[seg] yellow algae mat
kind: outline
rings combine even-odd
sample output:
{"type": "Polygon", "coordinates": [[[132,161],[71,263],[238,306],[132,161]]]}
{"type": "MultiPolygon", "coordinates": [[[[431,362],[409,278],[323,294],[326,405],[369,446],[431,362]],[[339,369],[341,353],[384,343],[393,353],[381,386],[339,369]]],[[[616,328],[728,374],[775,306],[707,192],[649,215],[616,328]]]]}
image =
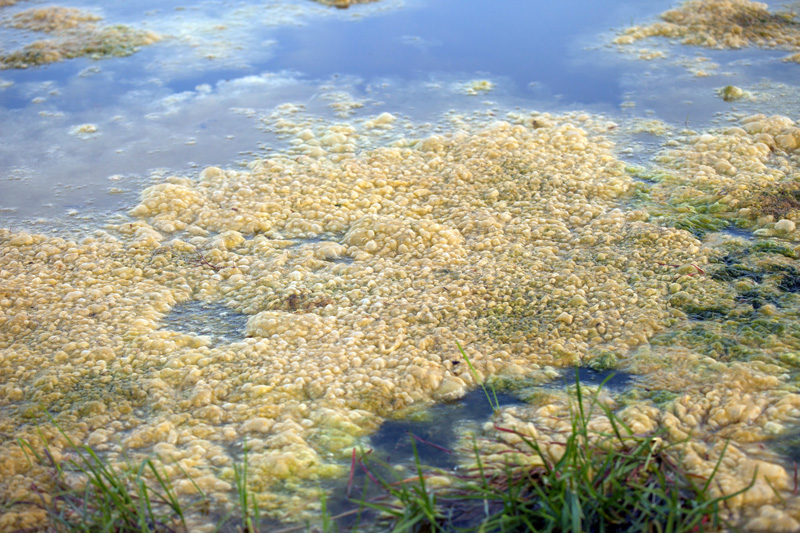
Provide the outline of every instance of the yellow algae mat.
{"type": "MultiPolygon", "coordinates": [[[[750,519],[795,524],[799,513],[792,477],[782,456],[768,452],[762,441],[784,432],[800,412],[800,401],[788,373],[798,362],[797,297],[793,288],[797,205],[785,208],[780,220],[756,211],[776,207],[751,191],[776,191],[797,179],[797,155],[779,148],[783,136],[799,134],[788,118],[753,117],[725,131],[694,135],[661,156],[663,173],[648,176],[649,184],[614,156],[610,121],[584,114],[517,113],[492,124],[463,119],[457,131],[361,151],[374,129],[391,129],[395,117],[383,114],[359,128],[340,124],[295,131],[296,147],[287,153],[252,162],[246,171],[206,168],[196,180],[176,176],[143,191],[129,221],[80,240],[2,231],[0,332],[3,417],[0,423],[3,500],[30,500],[29,486],[44,473],[27,462],[13,435],[37,443],[44,434],[57,451],[65,444],[52,425],[55,421],[73,440],[91,445],[113,464],[127,454],[156,453],[180,494],[195,492],[194,483],[222,502],[231,496],[233,462],[247,438],[251,481],[265,508],[285,518],[312,508],[316,479],[345,475],[352,447],[364,444],[383,419],[415,403],[459,398],[475,384],[455,344],[462,343],[481,377],[500,376],[512,383],[539,376],[544,368],[599,362],[640,374],[641,400],[629,400],[620,416],[643,431],[667,426],[670,438],[686,439],[685,467],[698,475],[709,475],[727,438],[730,442],[715,491],[746,487],[757,467],[756,485],[734,501],[750,519]],[[222,304],[249,317],[240,342],[212,345],[211,337],[165,329],[160,322],[176,305],[193,300],[222,304]],[[713,248],[679,225],[696,222],[697,210],[756,229],[761,249],[734,237],[713,248]],[[653,224],[649,217],[669,217],[674,226],[653,224]]],[[[552,398],[500,414],[507,423],[555,433],[567,403],[552,398]]],[[[35,509],[6,512],[1,526],[30,527],[42,518],[35,509]]]]}
{"type": "MultiPolygon", "coordinates": [[[[384,420],[415,406],[459,399],[485,379],[513,388],[547,381],[557,368],[583,366],[624,371],[634,376],[628,391],[602,394],[602,401],[638,434],[664,429],[662,439],[678,445],[681,468],[703,480],[714,472],[713,496],[752,487],[727,502],[724,515],[752,532],[800,530],[800,503],[795,466],[800,408],[796,371],[800,365],[800,230],[800,130],[790,117],[752,115],[726,127],[678,133],[646,168],[629,166],[616,156],[616,145],[639,126],[584,113],[552,114],[516,111],[496,120],[483,113],[450,117],[439,135],[420,136],[388,112],[354,124],[312,122],[285,106],[273,126],[290,137],[292,148],[237,170],[206,168],[197,177],[173,176],[144,190],[128,218],[76,240],[0,229],[0,531],[41,527],[46,514],[31,503],[52,481],[45,466],[29,460],[17,438],[41,451],[46,442],[56,461],[70,455],[67,439],[90,446],[116,468],[156,455],[180,497],[191,498],[200,488],[220,507],[232,506],[235,466],[247,441],[250,488],[268,515],[292,522],[318,513],[320,480],[346,477],[353,448],[369,448],[370,436],[384,420]],[[170,313],[195,301],[247,317],[238,340],[177,326],[170,313]],[[459,343],[477,370],[477,379],[463,363],[459,343]]],[[[570,419],[567,392],[532,394],[527,405],[503,408],[492,421],[549,443],[547,452],[556,458],[570,419]]],[[[705,2],[686,3],[701,15],[670,12],[654,27],[633,29],[616,40],[623,45],[654,34],[689,39],[705,20],[705,2]]],[[[751,2],[730,2],[746,13],[734,16],[742,42],[757,43],[758,24],[795,31],[785,18],[765,18],[751,2]]],[[[480,442],[486,457],[510,457],[521,438],[486,424],[480,442]]],[[[742,43],[705,29],[702,45],[742,43]]],[[[609,420],[596,412],[589,429],[608,432],[609,420]]],[[[470,463],[471,436],[464,432],[460,461],[470,463]]],[[[796,49],[794,37],[765,44],[796,49]]],[[[199,531],[209,525],[198,515],[191,524],[199,531]]]]}

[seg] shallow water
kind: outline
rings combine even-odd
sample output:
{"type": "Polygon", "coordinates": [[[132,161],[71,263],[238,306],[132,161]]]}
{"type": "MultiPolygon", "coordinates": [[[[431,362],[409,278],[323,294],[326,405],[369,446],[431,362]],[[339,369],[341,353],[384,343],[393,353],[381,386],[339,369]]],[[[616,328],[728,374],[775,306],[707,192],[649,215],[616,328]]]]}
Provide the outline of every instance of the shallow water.
{"type": "Polygon", "coordinates": [[[199,301],[189,301],[172,308],[169,313],[162,320],[163,328],[183,333],[202,336],[209,336],[211,347],[221,343],[230,343],[243,340],[247,316],[235,312],[217,303],[209,304],[199,301]]]}
{"type": "MultiPolygon", "coordinates": [[[[614,55],[584,48],[599,47],[598,34],[635,18],[655,13],[668,3],[575,2],[561,6],[524,2],[505,2],[488,10],[480,4],[457,2],[392,2],[335,10],[298,1],[278,3],[201,2],[183,5],[180,10],[164,9],[155,3],[135,2],[100,10],[109,21],[144,26],[178,37],[145,48],[130,57],[99,61],[79,59],[32,69],[3,71],[0,78],[11,85],[2,89],[2,122],[8,126],[0,157],[6,190],[1,206],[9,221],[45,217],[55,224],[66,215],[77,218],[131,204],[146,177],[162,167],[174,172],[211,165],[232,166],[247,153],[263,153],[260,147],[282,145],[236,108],[262,112],[286,101],[309,104],[311,110],[326,112],[311,105],[321,92],[320,83],[369,99],[368,111],[390,110],[421,120],[434,120],[452,97],[425,86],[444,85],[483,74],[500,81],[495,93],[528,106],[545,104],[552,110],[569,107],[614,110],[623,99],[623,79],[643,70],[641,64],[620,62],[614,55]],[[71,127],[86,123],[97,124],[99,133],[82,139],[68,134],[71,127]],[[215,59],[204,59],[202,53],[216,54],[215,59]],[[267,79],[247,80],[266,73],[267,79]]],[[[67,2],[61,4],[97,9],[91,3],[67,2]]],[[[23,10],[24,3],[5,11],[23,10]]]]}
{"type": "MultiPolygon", "coordinates": [[[[773,82],[798,83],[798,73],[778,66],[779,51],[702,52],[720,66],[715,76],[694,78],[672,60],[657,64],[630,60],[612,52],[604,40],[633,20],[646,20],[669,6],[669,2],[572,2],[556,5],[516,1],[486,8],[478,3],[399,1],[335,10],[298,1],[278,3],[198,2],[167,10],[156,3],[134,2],[99,9],[88,2],[62,2],[99,11],[110,21],[137,25],[175,36],[128,57],[99,61],[81,58],[26,70],[7,70],[0,73],[0,118],[5,125],[0,155],[4,193],[0,206],[8,225],[20,220],[47,219],[45,227],[88,218],[130,205],[149,176],[172,172],[188,173],[208,165],[233,166],[267,147],[280,148],[283,144],[251,118],[281,103],[296,101],[325,116],[325,107],[313,105],[323,91],[345,90],[369,102],[363,112],[397,111],[418,120],[434,120],[454,98],[438,89],[458,80],[486,76],[498,82],[490,99],[551,111],[572,108],[617,113],[622,102],[637,104],[622,111],[625,116],[654,116],[671,123],[701,126],[731,107],[712,94],[714,88],[734,77],[743,86],[769,77],[773,82]],[[79,124],[97,124],[99,133],[80,138],[68,132],[79,124]]],[[[651,151],[645,144],[631,159],[644,160],[651,151]]],[[[11,14],[26,7],[22,4],[5,10],[11,14]]],[[[690,59],[698,51],[686,48],[683,52],[690,59]]],[[[777,112],[786,102],[770,104],[777,112]]]]}
{"type": "MultiPolygon", "coordinates": [[[[750,132],[723,133],[753,113],[798,118],[800,66],[782,61],[787,51],[699,49],[655,37],[624,48],[610,42],[626,25],[651,23],[671,2],[499,2],[390,0],[338,10],[307,1],[231,2],[214,0],[164,8],[161,2],[139,1],[100,7],[88,1],[62,2],[103,15],[109,24],[128,24],[170,36],[125,58],[79,58],[24,70],[0,69],[0,226],[23,234],[4,233],[1,342],[3,434],[30,431],[42,404],[82,440],[116,455],[127,447],[186,464],[214,497],[227,493],[231,462],[240,459],[244,436],[251,444],[256,486],[270,510],[288,520],[308,511],[320,479],[341,486],[352,449],[370,447],[391,460],[410,461],[407,431],[419,435],[423,460],[448,468],[465,462],[435,447],[459,448],[472,430],[499,447],[504,437],[480,426],[493,415],[454,344],[467,343],[483,377],[499,375],[503,421],[559,435],[576,370],[560,370],[600,360],[602,371],[578,369],[580,381],[593,388],[614,372],[604,391],[637,433],[665,427],[676,440],[692,432],[707,450],[692,468],[706,475],[724,438],[734,438],[736,459],[722,482],[734,484],[756,464],[766,468],[779,490],[791,491],[785,470],[796,449],[766,457],[755,445],[795,428],[800,415],[797,275],[798,237],[792,220],[776,222],[796,200],[792,187],[753,198],[799,177],[796,157],[750,132]],[[759,153],[730,176],[715,157],[759,153]],[[727,84],[742,87],[752,96],[726,103],[716,91],[727,84]],[[726,207],[768,205],[761,217],[726,207]],[[723,184],[701,177],[715,164],[723,184]],[[65,242],[27,234],[63,235],[65,242]],[[693,159],[696,146],[714,146],[693,159]],[[664,160],[667,148],[682,156],[664,160]]],[[[32,40],[30,33],[0,29],[0,43],[11,49],[32,40]]],[[[775,143],[788,123],[758,123],[775,143]]],[[[766,491],[743,505],[779,505],[766,491]]],[[[39,3],[23,2],[0,10],[8,16],[39,3]]],[[[192,491],[178,471],[172,472],[185,495],[192,491]]],[[[3,457],[14,457],[13,442],[4,440],[3,457]]],[[[800,520],[790,505],[780,520],[800,520]]]]}

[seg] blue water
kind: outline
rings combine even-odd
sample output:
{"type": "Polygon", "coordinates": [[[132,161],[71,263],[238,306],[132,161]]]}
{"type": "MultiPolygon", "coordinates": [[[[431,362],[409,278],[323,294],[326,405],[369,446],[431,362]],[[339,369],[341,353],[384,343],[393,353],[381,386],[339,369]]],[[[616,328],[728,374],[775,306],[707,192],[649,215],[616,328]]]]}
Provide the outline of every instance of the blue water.
{"type": "MultiPolygon", "coordinates": [[[[62,3],[104,14],[107,24],[122,23],[174,36],[127,57],[95,61],[85,57],[29,70],[0,70],[0,156],[0,225],[21,227],[34,218],[44,227],[80,219],[92,226],[109,213],[129,207],[143,187],[171,173],[191,176],[206,166],[235,167],[245,159],[287,146],[253,119],[231,110],[244,107],[262,115],[285,101],[308,106],[309,111],[339,121],[317,97],[321,89],[345,91],[368,103],[354,117],[387,111],[419,121],[436,121],[443,112],[490,100],[503,107],[557,112],[571,108],[624,117],[657,117],[673,124],[700,127],[733,108],[747,109],[747,103],[729,104],[714,96],[714,89],[731,83],[756,83],[765,77],[791,84],[800,83],[800,69],[779,61],[786,53],[760,50],[733,53],[672,47],[667,61],[641,61],[608,45],[616,32],[633,23],[649,23],[672,4],[665,0],[532,2],[517,0],[490,3],[459,0],[390,0],[338,10],[306,0],[271,2],[192,1],[178,8],[147,0],[106,5],[84,0],[68,0],[62,3]],[[682,54],[691,59],[701,53],[721,65],[709,78],[694,78],[678,63],[682,54]],[[484,78],[496,84],[492,92],[473,97],[446,92],[450,84],[484,78]],[[71,128],[83,123],[97,124],[99,134],[85,140],[68,134],[71,128]],[[269,82],[254,87],[240,84],[247,76],[272,76],[269,82]],[[619,108],[623,102],[634,103],[634,107],[619,108]]],[[[11,49],[21,44],[18,31],[0,30],[0,48],[11,49]]],[[[760,109],[780,111],[781,102],[759,102],[760,109]]],[[[664,47],[663,39],[633,45],[637,48],[664,47]]],[[[658,148],[656,144],[637,149],[645,159],[658,148]]],[[[26,8],[25,2],[3,10],[8,14],[26,8]]]]}
{"type": "Polygon", "coordinates": [[[274,60],[265,65],[280,69],[296,69],[312,77],[326,78],[336,73],[353,73],[368,79],[376,77],[400,77],[410,79],[425,79],[433,73],[466,74],[484,73],[488,76],[512,80],[514,94],[527,94],[530,83],[539,83],[554,95],[561,95],[564,101],[579,104],[618,104],[621,100],[620,79],[624,66],[606,63],[577,63],[576,58],[598,33],[623,24],[632,17],[656,13],[669,2],[633,2],[623,6],[619,2],[572,0],[561,2],[532,2],[525,0],[511,0],[491,3],[457,0],[444,0],[435,2],[411,2],[411,8],[387,15],[356,21],[324,20],[305,28],[285,28],[277,32],[279,51],[274,60]]]}

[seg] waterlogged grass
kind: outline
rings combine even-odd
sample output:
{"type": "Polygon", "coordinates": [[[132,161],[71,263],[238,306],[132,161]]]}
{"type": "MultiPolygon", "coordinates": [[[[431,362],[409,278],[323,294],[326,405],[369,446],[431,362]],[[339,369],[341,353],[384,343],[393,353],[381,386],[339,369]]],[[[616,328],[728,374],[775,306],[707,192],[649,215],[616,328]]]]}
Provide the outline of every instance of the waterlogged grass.
{"type": "MultiPolygon", "coordinates": [[[[370,451],[352,452],[350,476],[345,493],[351,508],[335,515],[329,513],[326,493],[321,490],[322,514],[318,523],[288,527],[281,532],[309,531],[318,532],[358,531],[371,532],[515,532],[519,531],[566,532],[662,532],[713,531],[730,526],[719,515],[726,501],[751,488],[755,480],[741,491],[716,498],[709,491],[725,450],[708,479],[689,475],[680,466],[680,443],[667,444],[659,433],[637,435],[598,398],[605,382],[587,398],[577,374],[568,437],[559,445],[564,453],[552,455],[553,442],[538,442],[510,427],[495,426],[496,431],[514,434],[521,443],[518,453],[508,453],[504,463],[488,462],[473,440],[474,466],[454,472],[427,468],[421,462],[417,446],[439,446],[410,434],[414,460],[413,465],[392,465],[374,457],[370,451]],[[596,414],[607,417],[611,428],[609,433],[589,432],[589,420],[596,414]],[[365,483],[360,498],[352,497],[356,472],[365,483]]],[[[169,480],[151,459],[116,471],[87,446],[77,446],[63,433],[72,450],[59,463],[45,444],[42,452],[22,438],[17,441],[30,460],[51,468],[53,485],[45,489],[34,487],[40,501],[18,503],[35,504],[46,511],[52,531],[177,532],[191,531],[186,518],[189,514],[209,513],[209,501],[199,486],[191,502],[179,501],[169,480]]],[[[247,445],[245,441],[243,461],[233,467],[237,507],[220,522],[216,530],[256,533],[263,530],[257,499],[248,489],[247,445]]],[[[494,390],[484,385],[486,397],[495,412],[500,411],[494,390]]],[[[459,345],[464,358],[477,379],[477,372],[459,345]]]]}
{"type": "MultiPolygon", "coordinates": [[[[57,461],[43,436],[40,451],[31,443],[23,439],[16,439],[29,461],[49,467],[52,483],[46,487],[32,486],[33,491],[38,497],[38,501],[13,502],[9,508],[19,505],[34,505],[46,511],[48,523],[47,531],[70,532],[158,533],[189,532],[193,529],[187,523],[187,517],[193,514],[207,516],[211,514],[211,502],[205,493],[183,469],[176,463],[198,494],[189,502],[178,497],[169,479],[152,459],[145,459],[138,466],[130,463],[120,469],[115,469],[105,461],[89,446],[78,446],[56,426],[71,447],[65,460],[57,461]]],[[[217,525],[216,531],[237,531],[245,533],[258,533],[261,517],[257,500],[248,488],[248,448],[245,440],[243,462],[234,464],[234,479],[237,495],[235,511],[227,513],[217,525]]]]}
{"type": "Polygon", "coordinates": [[[498,413],[500,409],[500,404],[498,400],[495,388],[479,378],[477,371],[460,343],[456,343],[459,350],[462,356],[465,360],[472,375],[476,382],[479,383],[486,397],[488,402],[492,409],[494,414],[498,413]]]}
{"type": "Polygon", "coordinates": [[[260,512],[257,498],[250,492],[247,485],[248,469],[248,450],[246,440],[244,444],[243,464],[234,463],[234,479],[237,492],[240,515],[243,521],[243,530],[248,533],[259,531],[260,525],[260,512]]]}
{"type": "Polygon", "coordinates": [[[51,527],[57,531],[70,531],[159,532],[186,531],[185,506],[180,503],[169,480],[149,458],[136,467],[130,465],[124,470],[116,470],[104,461],[89,446],[77,446],[62,432],[74,452],[65,461],[57,462],[46,444],[40,453],[30,442],[18,438],[18,443],[30,461],[34,460],[51,468],[53,485],[47,488],[34,486],[33,490],[39,498],[39,502],[19,502],[38,505],[46,511],[51,527]]]}
{"type": "Polygon", "coordinates": [[[449,532],[453,531],[490,532],[540,531],[655,532],[714,531],[728,526],[719,514],[726,501],[749,489],[756,480],[740,492],[715,498],[710,496],[709,489],[724,455],[724,451],[710,476],[704,479],[687,474],[680,466],[679,446],[665,444],[659,434],[637,435],[598,399],[599,390],[586,400],[577,377],[570,435],[563,444],[563,454],[555,459],[537,442],[511,428],[495,426],[498,431],[512,433],[522,439],[525,448],[521,453],[538,458],[538,466],[520,466],[511,461],[500,464],[487,464],[474,444],[476,466],[467,472],[456,474],[423,469],[417,460],[415,465],[416,475],[406,479],[390,479],[385,474],[395,471],[390,465],[370,459],[368,452],[359,461],[370,481],[381,489],[384,494],[358,502],[360,508],[378,511],[379,531],[449,532]],[[587,426],[594,409],[599,409],[609,420],[612,430],[609,434],[591,434],[587,426]],[[450,485],[438,490],[432,488],[429,481],[449,477],[450,485]]]}

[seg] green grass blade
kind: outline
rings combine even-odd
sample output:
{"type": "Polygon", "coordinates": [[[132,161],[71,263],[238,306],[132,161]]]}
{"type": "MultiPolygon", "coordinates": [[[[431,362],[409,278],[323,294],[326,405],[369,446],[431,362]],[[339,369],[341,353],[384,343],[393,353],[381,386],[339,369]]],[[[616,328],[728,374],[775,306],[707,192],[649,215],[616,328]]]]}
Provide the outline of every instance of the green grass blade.
{"type": "Polygon", "coordinates": [[[490,396],[486,385],[484,381],[479,379],[477,371],[460,343],[456,342],[456,344],[462,356],[465,360],[475,381],[480,385],[494,413],[497,414],[500,409],[499,401],[497,399],[496,392],[492,386],[492,390],[494,401],[490,396]]]}

